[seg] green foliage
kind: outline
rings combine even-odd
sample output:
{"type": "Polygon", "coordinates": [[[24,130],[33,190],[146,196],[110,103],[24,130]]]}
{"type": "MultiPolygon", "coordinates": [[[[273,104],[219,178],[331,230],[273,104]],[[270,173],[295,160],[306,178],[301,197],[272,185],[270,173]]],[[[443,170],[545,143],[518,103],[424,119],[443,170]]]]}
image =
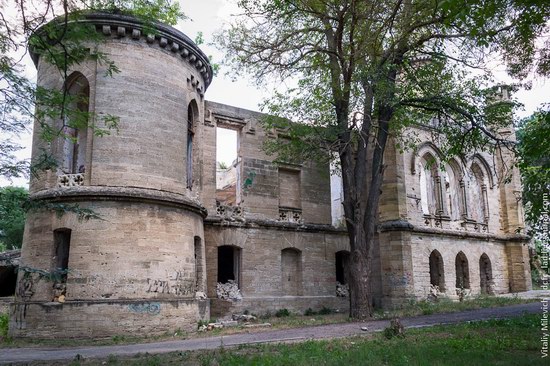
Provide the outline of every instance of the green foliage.
{"type": "Polygon", "coordinates": [[[544,210],[544,196],[546,193],[546,201],[550,200],[550,141],[547,136],[550,136],[550,113],[548,104],[534,114],[521,122],[517,132],[519,160],[519,166],[522,177],[523,189],[523,200],[525,207],[526,219],[536,230],[542,221],[542,213],[544,210]]]}
{"type": "Polygon", "coordinates": [[[27,189],[18,187],[5,187],[0,189],[0,242],[4,245],[6,250],[15,249],[20,248],[22,243],[26,214],[24,206],[28,200],[28,193],[27,189]]]}
{"type": "Polygon", "coordinates": [[[536,238],[533,240],[535,253],[530,259],[531,271],[531,276],[533,285],[541,286],[544,285],[544,277],[550,275],[550,270],[549,266],[543,264],[543,258],[547,258],[549,250],[548,246],[544,246],[544,241],[539,238],[536,238]]]}
{"type": "Polygon", "coordinates": [[[335,313],[334,309],[333,309],[323,306],[321,310],[319,312],[320,315],[326,315],[335,313]]]}
{"type": "Polygon", "coordinates": [[[305,316],[310,316],[317,315],[317,312],[312,309],[313,308],[308,308],[304,313],[305,316]]]}
{"type": "Polygon", "coordinates": [[[0,313],[0,339],[4,339],[7,338],[8,334],[9,320],[9,314],[7,313],[0,313]]]}
{"type": "Polygon", "coordinates": [[[275,314],[275,316],[279,318],[283,317],[287,317],[290,316],[290,311],[288,309],[284,308],[283,309],[279,309],[275,314]]]}

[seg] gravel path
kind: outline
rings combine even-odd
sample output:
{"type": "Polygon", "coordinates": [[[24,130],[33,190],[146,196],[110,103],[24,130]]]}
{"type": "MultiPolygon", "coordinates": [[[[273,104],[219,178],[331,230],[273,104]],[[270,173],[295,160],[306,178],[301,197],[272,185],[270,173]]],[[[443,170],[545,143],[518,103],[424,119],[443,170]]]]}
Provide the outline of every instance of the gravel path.
{"type": "MultiPolygon", "coordinates": [[[[280,330],[270,330],[244,334],[238,334],[183,340],[178,340],[139,344],[65,348],[22,348],[0,349],[0,364],[23,363],[37,361],[73,360],[78,353],[84,358],[106,358],[110,355],[124,356],[147,352],[151,354],[178,351],[209,349],[247,344],[253,344],[273,342],[285,342],[315,339],[337,338],[371,333],[382,330],[389,325],[389,320],[378,320],[361,323],[351,323],[324,325],[280,330]],[[369,331],[362,331],[361,328],[366,326],[369,331]]],[[[541,302],[535,302],[526,304],[466,311],[457,313],[428,315],[400,319],[405,327],[424,327],[442,324],[460,323],[495,318],[503,318],[519,316],[525,313],[541,313],[541,302]]]]}

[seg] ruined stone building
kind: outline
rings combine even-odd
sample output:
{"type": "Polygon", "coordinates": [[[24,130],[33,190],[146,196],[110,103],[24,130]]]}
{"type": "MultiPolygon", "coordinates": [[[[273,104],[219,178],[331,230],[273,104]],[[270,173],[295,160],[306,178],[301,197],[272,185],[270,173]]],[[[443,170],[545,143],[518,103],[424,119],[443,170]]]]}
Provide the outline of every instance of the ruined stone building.
{"type": "MultiPolygon", "coordinates": [[[[81,222],[72,213],[59,217],[48,211],[31,212],[27,219],[15,297],[11,306],[10,333],[14,336],[48,337],[101,336],[124,333],[155,334],[177,329],[194,330],[199,319],[216,318],[247,310],[259,314],[284,308],[297,312],[325,307],[345,311],[349,303],[346,292],[349,245],[345,231],[332,224],[341,218],[331,216],[331,191],[329,167],[312,163],[278,165],[261,149],[264,139],[275,137],[277,131],[264,131],[259,123],[262,114],[204,100],[213,71],[206,56],[188,37],[171,27],[159,25],[156,34],[147,34],[137,20],[121,15],[89,14],[85,20],[106,37],[98,46],[121,70],[114,77],[105,76],[105,65],[91,60],[73,67],[65,84],[57,71],[37,54],[33,54],[40,86],[62,89],[81,97],[77,109],[119,117],[118,132],[102,137],[94,136],[90,129],[65,127],[65,133],[73,137],[46,144],[40,139],[37,125],[34,133],[33,158],[46,148],[60,161],[59,167],[30,180],[32,198],[60,203],[76,203],[97,213],[101,218],[81,222]],[[219,129],[233,130],[237,137],[234,162],[224,168],[216,164],[216,140],[219,129]]],[[[520,234],[524,224],[517,194],[521,188],[516,174],[510,184],[500,184],[496,176],[508,156],[504,153],[493,165],[493,157],[475,153],[467,160],[453,160],[444,170],[427,162],[442,158],[436,145],[427,142],[403,154],[390,147],[385,155],[386,165],[372,293],[376,306],[397,306],[410,299],[426,299],[436,287],[446,296],[457,299],[457,289],[471,295],[523,291],[530,288],[529,264],[525,236],[520,234]]],[[[337,204],[339,190],[333,184],[333,198],[337,204]]],[[[430,130],[418,130],[428,142],[430,130]]],[[[62,121],[51,121],[55,128],[62,128],[62,121]]]]}

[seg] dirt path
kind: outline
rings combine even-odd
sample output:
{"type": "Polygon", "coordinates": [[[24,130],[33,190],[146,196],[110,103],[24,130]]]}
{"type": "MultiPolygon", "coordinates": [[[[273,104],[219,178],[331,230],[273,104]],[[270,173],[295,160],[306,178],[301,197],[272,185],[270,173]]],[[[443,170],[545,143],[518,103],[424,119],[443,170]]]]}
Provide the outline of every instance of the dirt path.
{"type": "MultiPolygon", "coordinates": [[[[364,323],[351,323],[324,325],[282,330],[271,330],[255,333],[218,336],[213,337],[140,344],[65,348],[22,348],[0,349],[0,364],[21,363],[36,361],[73,360],[77,354],[84,358],[106,358],[110,355],[122,356],[148,352],[152,354],[179,351],[197,350],[260,343],[297,341],[313,339],[337,338],[372,333],[383,329],[389,325],[389,320],[378,320],[364,323]],[[366,332],[360,329],[365,326],[369,329],[366,332]]],[[[444,324],[458,323],[496,318],[502,318],[519,316],[525,313],[541,313],[541,302],[535,302],[526,304],[466,311],[457,313],[428,315],[401,319],[404,327],[423,327],[444,324]]]]}

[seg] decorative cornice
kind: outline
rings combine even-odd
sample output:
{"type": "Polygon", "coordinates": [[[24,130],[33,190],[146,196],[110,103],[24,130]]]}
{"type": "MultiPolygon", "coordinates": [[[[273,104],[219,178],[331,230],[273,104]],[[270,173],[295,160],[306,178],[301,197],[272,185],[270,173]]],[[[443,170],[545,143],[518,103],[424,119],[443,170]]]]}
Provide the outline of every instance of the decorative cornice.
{"type": "MultiPolygon", "coordinates": [[[[127,37],[134,40],[139,41],[143,39],[149,44],[155,44],[164,49],[171,51],[174,55],[178,55],[196,69],[200,73],[204,80],[204,89],[198,84],[197,89],[202,95],[212,81],[213,71],[208,58],[192,40],[183,33],[170,26],[160,23],[154,23],[155,34],[144,34],[144,26],[143,22],[136,18],[131,16],[119,14],[94,12],[85,14],[81,18],[70,22],[86,23],[93,24],[98,32],[102,33],[105,37],[122,38],[127,37]]],[[[29,51],[35,65],[38,65],[39,54],[35,53],[30,46],[29,51]]],[[[40,33],[41,28],[35,32],[40,33]]],[[[59,20],[55,18],[54,22],[59,20]]]]}
{"type": "Polygon", "coordinates": [[[33,200],[43,200],[57,202],[107,201],[119,201],[157,204],[181,209],[199,214],[204,219],[207,215],[207,210],[198,203],[183,195],[171,192],[151,189],[132,187],[92,186],[74,186],[74,187],[51,189],[34,193],[29,197],[33,200]]]}

